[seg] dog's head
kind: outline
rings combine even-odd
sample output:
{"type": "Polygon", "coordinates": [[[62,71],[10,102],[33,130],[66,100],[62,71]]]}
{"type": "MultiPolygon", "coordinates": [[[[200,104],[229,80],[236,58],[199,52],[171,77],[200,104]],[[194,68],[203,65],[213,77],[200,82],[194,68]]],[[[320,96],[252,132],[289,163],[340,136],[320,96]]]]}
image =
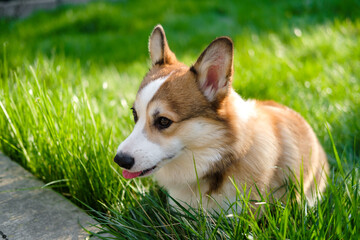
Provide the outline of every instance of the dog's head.
{"type": "Polygon", "coordinates": [[[166,164],[177,159],[186,151],[195,151],[202,148],[216,145],[216,141],[225,127],[226,120],[221,117],[222,104],[231,90],[231,82],[233,70],[233,44],[230,38],[224,37],[217,38],[206,48],[197,60],[195,64],[190,67],[178,62],[174,54],[170,49],[162,26],[158,25],[154,29],[149,40],[149,48],[152,67],[145,77],[141,84],[132,108],[135,124],[133,131],[119,146],[114,161],[124,169],[123,174],[125,178],[132,178],[149,175],[162,167],[166,164]]]}

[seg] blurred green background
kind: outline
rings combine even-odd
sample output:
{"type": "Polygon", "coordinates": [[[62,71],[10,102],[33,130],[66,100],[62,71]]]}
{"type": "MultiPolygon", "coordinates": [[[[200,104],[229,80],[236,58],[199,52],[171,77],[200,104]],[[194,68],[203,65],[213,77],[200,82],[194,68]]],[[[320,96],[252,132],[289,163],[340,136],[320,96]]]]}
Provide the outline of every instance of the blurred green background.
{"type": "MultiPolygon", "coordinates": [[[[147,60],[147,40],[152,28],[159,23],[163,24],[169,39],[171,46],[181,59],[185,56],[196,54],[210,41],[217,36],[226,35],[231,37],[236,41],[239,36],[250,34],[262,38],[272,33],[277,35],[280,41],[287,43],[296,35],[295,28],[306,32],[317,29],[322,26],[331,25],[338,21],[347,21],[354,22],[360,14],[360,1],[352,0],[337,1],[333,0],[324,0],[288,1],[284,0],[262,1],[245,0],[241,1],[153,1],[131,1],[95,2],[89,4],[72,7],[64,6],[54,11],[41,11],[25,19],[13,21],[1,20],[1,40],[9,42],[9,55],[18,54],[18,59],[11,59],[13,64],[21,64],[24,58],[33,60],[38,52],[50,56],[55,53],[63,53],[67,58],[80,59],[83,63],[94,62],[98,64],[131,64],[135,62],[147,60]]],[[[254,37],[249,41],[257,41],[254,37]]]]}

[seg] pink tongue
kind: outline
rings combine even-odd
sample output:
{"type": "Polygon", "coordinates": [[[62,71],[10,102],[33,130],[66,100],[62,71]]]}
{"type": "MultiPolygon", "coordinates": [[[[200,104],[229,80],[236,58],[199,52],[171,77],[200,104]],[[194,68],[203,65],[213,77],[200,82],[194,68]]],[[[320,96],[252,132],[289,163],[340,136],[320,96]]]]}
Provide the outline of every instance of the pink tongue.
{"type": "Polygon", "coordinates": [[[126,170],[123,170],[123,177],[127,179],[131,179],[137,177],[143,172],[139,171],[141,172],[130,172],[126,170]]]}

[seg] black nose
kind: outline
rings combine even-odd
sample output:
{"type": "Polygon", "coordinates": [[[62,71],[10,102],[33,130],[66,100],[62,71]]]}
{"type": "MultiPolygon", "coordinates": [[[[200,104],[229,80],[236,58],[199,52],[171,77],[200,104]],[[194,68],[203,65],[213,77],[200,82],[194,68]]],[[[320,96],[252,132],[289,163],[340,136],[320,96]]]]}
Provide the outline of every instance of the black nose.
{"type": "Polygon", "coordinates": [[[130,169],[134,164],[134,158],[128,155],[128,154],[123,153],[117,153],[114,159],[114,163],[115,162],[121,167],[126,169],[130,169]]]}

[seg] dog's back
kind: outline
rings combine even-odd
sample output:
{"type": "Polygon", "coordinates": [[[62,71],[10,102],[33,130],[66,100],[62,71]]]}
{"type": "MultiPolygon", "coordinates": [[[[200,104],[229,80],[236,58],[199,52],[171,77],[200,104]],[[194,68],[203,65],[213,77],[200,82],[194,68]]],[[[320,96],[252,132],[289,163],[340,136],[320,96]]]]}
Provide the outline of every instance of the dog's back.
{"type": "Polygon", "coordinates": [[[285,183],[289,178],[300,187],[304,187],[304,192],[310,204],[314,202],[316,196],[315,192],[322,192],[326,185],[327,176],[329,169],[325,153],[310,125],[296,112],[284,106],[272,101],[257,101],[256,103],[254,116],[250,119],[243,130],[239,129],[243,133],[247,133],[245,142],[251,147],[239,159],[239,169],[246,168],[239,178],[246,176],[245,182],[249,183],[252,179],[258,188],[262,188],[266,191],[273,191],[273,195],[278,198],[283,197],[287,189],[285,183]]]}

